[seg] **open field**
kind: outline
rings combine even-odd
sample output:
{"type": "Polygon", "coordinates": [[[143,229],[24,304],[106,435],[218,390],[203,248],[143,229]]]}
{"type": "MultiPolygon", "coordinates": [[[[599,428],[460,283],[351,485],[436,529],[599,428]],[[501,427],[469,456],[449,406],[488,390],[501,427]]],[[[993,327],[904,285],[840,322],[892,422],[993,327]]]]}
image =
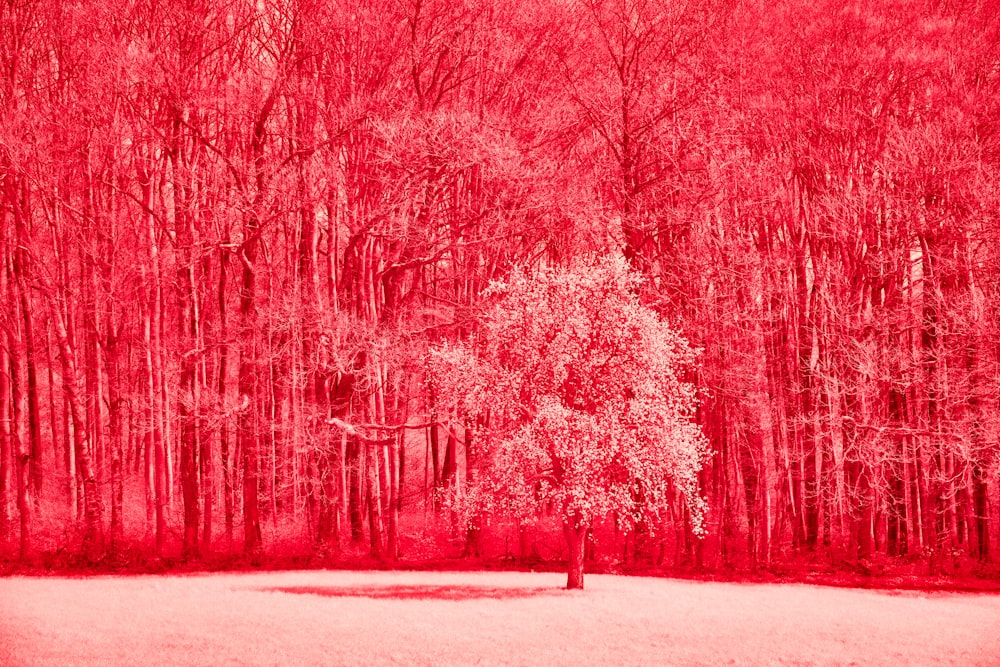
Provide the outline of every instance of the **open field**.
{"type": "Polygon", "coordinates": [[[0,665],[265,665],[288,664],[359,665],[366,664],[431,665],[739,664],[1000,665],[1000,595],[870,591],[787,584],[758,585],[693,582],[664,579],[590,575],[585,592],[561,590],[565,575],[552,573],[348,572],[321,571],[185,576],[103,577],[81,579],[16,577],[0,580],[0,665]]]}

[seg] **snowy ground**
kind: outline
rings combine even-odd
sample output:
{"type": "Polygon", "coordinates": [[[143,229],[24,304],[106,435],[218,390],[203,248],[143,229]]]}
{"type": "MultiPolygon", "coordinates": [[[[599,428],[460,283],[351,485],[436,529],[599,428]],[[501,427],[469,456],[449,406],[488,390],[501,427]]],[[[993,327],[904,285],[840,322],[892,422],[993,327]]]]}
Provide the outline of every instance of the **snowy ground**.
{"type": "Polygon", "coordinates": [[[751,585],[589,575],[583,593],[562,591],[565,575],[520,573],[343,572],[338,571],[184,576],[103,577],[86,579],[0,578],[0,665],[384,665],[793,665],[1000,665],[1000,596],[994,594],[894,593],[785,584],[751,585]]]}

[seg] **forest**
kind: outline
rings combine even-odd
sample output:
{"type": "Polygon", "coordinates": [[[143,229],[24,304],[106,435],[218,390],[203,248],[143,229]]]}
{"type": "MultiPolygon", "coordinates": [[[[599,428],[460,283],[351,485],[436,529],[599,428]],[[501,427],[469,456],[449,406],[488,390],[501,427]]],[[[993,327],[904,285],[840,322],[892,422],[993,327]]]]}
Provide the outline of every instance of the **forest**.
{"type": "Polygon", "coordinates": [[[226,556],[260,562],[294,554],[322,563],[360,557],[386,563],[423,558],[566,559],[557,518],[542,505],[519,515],[460,512],[459,502],[482,472],[476,447],[489,415],[459,410],[435,350],[488,344],[483,325],[498,283],[618,257],[637,278],[634,297],[689,345],[693,359],[681,378],[698,393],[692,417],[708,443],[693,483],[677,485],[655,520],[617,509],[597,517],[586,538],[586,558],[605,565],[764,570],[799,563],[872,572],[899,564],[930,573],[988,570],[1000,547],[1000,16],[990,0],[514,0],[1,0],[0,5],[0,559],[15,563],[59,554],[99,565],[153,556],[195,562],[226,556]]]}

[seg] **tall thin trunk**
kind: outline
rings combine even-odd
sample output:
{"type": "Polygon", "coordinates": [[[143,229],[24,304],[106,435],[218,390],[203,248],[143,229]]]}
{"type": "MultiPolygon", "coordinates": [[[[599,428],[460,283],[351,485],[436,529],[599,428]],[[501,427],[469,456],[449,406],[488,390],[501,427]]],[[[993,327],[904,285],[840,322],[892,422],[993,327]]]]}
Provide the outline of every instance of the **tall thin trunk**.
{"type": "Polygon", "coordinates": [[[11,348],[17,351],[10,356],[9,372],[12,404],[11,417],[13,423],[11,431],[13,435],[12,449],[15,457],[15,467],[17,506],[19,517],[19,557],[23,560],[29,556],[32,548],[32,505],[30,499],[29,467],[31,462],[31,453],[25,422],[25,392],[22,383],[23,360],[19,358],[23,353],[23,345],[18,345],[11,335],[11,348]]]}
{"type": "Polygon", "coordinates": [[[347,451],[349,459],[347,472],[349,489],[348,493],[349,519],[351,530],[351,538],[353,542],[358,543],[364,539],[363,481],[366,476],[365,469],[365,447],[352,437],[348,445],[347,451]]]}
{"type": "Polygon", "coordinates": [[[243,461],[243,491],[244,553],[252,557],[259,557],[262,547],[259,507],[260,462],[258,448],[259,434],[258,413],[261,409],[258,398],[257,374],[259,363],[255,328],[256,314],[254,299],[255,289],[255,278],[253,264],[256,254],[255,238],[256,230],[254,224],[249,224],[247,232],[249,237],[242,250],[244,264],[240,289],[240,335],[241,343],[238,373],[238,392],[245,405],[240,411],[238,419],[238,435],[243,461]]]}
{"type": "MultiPolygon", "coordinates": [[[[198,319],[197,260],[196,236],[190,189],[187,184],[174,179],[176,209],[175,216],[175,234],[179,257],[176,296],[179,308],[179,318],[176,322],[179,342],[182,346],[180,381],[181,399],[178,403],[180,423],[180,448],[181,484],[184,514],[183,552],[186,559],[199,556],[201,511],[201,491],[199,487],[200,419],[200,358],[202,354],[198,319]]],[[[176,144],[170,154],[175,174],[179,171],[180,149],[176,144]]]]}
{"type": "MultiPolygon", "coordinates": [[[[338,554],[340,546],[339,477],[336,473],[336,469],[332,462],[336,458],[333,451],[317,452],[316,471],[318,476],[313,493],[317,494],[317,519],[316,538],[320,553],[325,554],[329,553],[338,554]]],[[[341,435],[342,440],[347,438],[346,432],[341,435]]]]}
{"type": "Polygon", "coordinates": [[[92,258],[80,256],[84,277],[82,288],[84,305],[83,309],[81,342],[84,367],[82,371],[84,381],[86,418],[89,452],[93,462],[99,488],[103,486],[105,467],[104,421],[102,417],[104,402],[101,362],[99,310],[97,290],[96,270],[92,258]]]}
{"type": "Polygon", "coordinates": [[[145,488],[147,533],[155,533],[157,537],[157,552],[161,551],[161,512],[158,508],[157,475],[155,464],[155,440],[159,437],[156,425],[156,414],[155,369],[153,361],[152,340],[152,316],[145,308],[142,317],[143,321],[145,380],[146,393],[145,400],[146,434],[143,440],[143,455],[142,460],[145,488]]]}
{"type": "Polygon", "coordinates": [[[432,472],[432,502],[435,514],[441,513],[441,501],[442,483],[440,471],[439,454],[440,450],[439,437],[439,427],[437,423],[432,423],[429,428],[429,433],[430,461],[432,472]]]}
{"type": "Polygon", "coordinates": [[[158,556],[164,553],[166,538],[166,517],[169,489],[166,423],[163,403],[165,396],[162,385],[163,368],[162,363],[162,281],[159,249],[153,211],[155,186],[151,172],[142,172],[139,177],[142,182],[147,239],[149,251],[149,272],[144,271],[145,278],[151,283],[150,292],[144,315],[144,330],[147,384],[147,507],[151,501],[155,522],[155,549],[158,556]]]}
{"type": "Polygon", "coordinates": [[[63,457],[63,448],[59,445],[63,440],[60,436],[58,425],[60,412],[57,406],[55,387],[55,372],[53,360],[50,328],[46,324],[44,345],[45,357],[44,361],[47,371],[47,401],[49,413],[49,437],[51,438],[52,450],[53,469],[57,469],[63,457]]]}
{"type": "Polygon", "coordinates": [[[110,547],[114,551],[121,545],[124,539],[123,501],[124,491],[123,458],[124,437],[122,413],[123,398],[121,393],[119,333],[113,327],[113,315],[109,315],[109,321],[107,325],[107,336],[105,344],[105,362],[107,366],[108,392],[109,434],[111,442],[111,510],[110,547]]]}
{"type": "Polygon", "coordinates": [[[11,413],[12,427],[9,432],[13,435],[12,449],[16,459],[17,504],[20,517],[20,557],[25,560],[31,551],[32,512],[37,506],[41,489],[40,439],[36,372],[35,368],[32,311],[27,283],[27,270],[29,241],[25,219],[27,202],[26,192],[16,179],[9,179],[7,192],[13,215],[17,243],[11,254],[8,301],[13,316],[20,310],[20,318],[12,318],[8,335],[9,346],[11,351],[9,368],[12,405],[11,413]],[[26,381],[22,384],[22,364],[26,381]]]}
{"type": "MultiPolygon", "coordinates": [[[[219,256],[218,302],[219,316],[219,348],[217,390],[220,405],[226,405],[229,350],[228,336],[227,297],[228,250],[222,249],[219,256]]],[[[234,490],[229,433],[229,418],[224,416],[219,428],[220,459],[223,477],[222,485],[224,512],[224,526],[228,550],[232,549],[234,533],[234,490]]]]}
{"type": "Polygon", "coordinates": [[[32,317],[33,308],[29,291],[23,278],[19,281],[20,302],[24,331],[27,402],[27,432],[29,443],[28,450],[30,462],[30,479],[31,493],[34,504],[33,508],[36,512],[40,510],[40,501],[43,488],[43,466],[41,444],[41,421],[38,391],[37,370],[35,356],[34,329],[32,317]]]}
{"type": "MultiPolygon", "coordinates": [[[[201,554],[208,554],[211,550],[213,535],[213,519],[215,491],[215,472],[213,452],[211,446],[212,440],[207,429],[204,424],[205,418],[199,414],[197,430],[199,434],[200,448],[199,456],[203,503],[203,523],[201,537],[201,554]]],[[[203,359],[199,365],[200,378],[198,386],[208,387],[207,370],[203,359]]],[[[200,400],[196,400],[196,404],[200,404],[200,400]]]]}
{"type": "Polygon", "coordinates": [[[259,443],[263,410],[258,377],[262,361],[257,329],[258,322],[256,302],[256,260],[262,231],[260,216],[263,212],[267,187],[265,168],[265,146],[268,119],[278,99],[279,87],[276,82],[262,104],[251,130],[249,145],[255,192],[252,204],[243,219],[243,240],[236,252],[242,266],[239,288],[239,339],[240,343],[237,386],[241,400],[244,404],[237,419],[237,435],[243,458],[243,495],[244,553],[252,558],[258,558],[263,550],[259,503],[260,463],[259,443]]]}
{"type": "Polygon", "coordinates": [[[404,435],[400,431],[386,450],[387,459],[386,467],[389,497],[388,504],[387,539],[387,557],[393,562],[399,558],[399,534],[400,502],[401,490],[399,484],[399,443],[404,435]]]}
{"type": "Polygon", "coordinates": [[[363,444],[362,448],[369,463],[366,478],[368,501],[370,556],[378,561],[385,556],[385,550],[383,538],[384,532],[381,481],[380,451],[382,447],[369,446],[363,444]]]}
{"type": "Polygon", "coordinates": [[[990,538],[988,504],[989,489],[987,476],[984,467],[980,464],[976,464],[973,469],[973,502],[976,539],[975,556],[983,563],[989,562],[991,557],[990,546],[990,538]]]}
{"type": "Polygon", "coordinates": [[[66,305],[61,303],[55,315],[56,333],[64,379],[63,387],[70,414],[73,431],[73,447],[78,470],[82,478],[84,524],[84,552],[93,558],[104,552],[103,513],[96,476],[91,455],[84,397],[84,380],[79,370],[78,357],[72,345],[65,311],[66,305]]]}
{"type": "MultiPolygon", "coordinates": [[[[10,377],[7,370],[10,366],[10,357],[6,345],[0,345],[0,548],[5,547],[10,535],[11,516],[8,481],[11,476],[12,447],[13,435],[12,400],[11,396],[10,377]]],[[[6,271],[0,266],[0,300],[4,297],[6,291],[4,287],[6,271]]]]}
{"type": "MultiPolygon", "coordinates": [[[[464,553],[463,555],[477,558],[482,555],[482,517],[478,515],[470,517],[466,531],[464,553]]],[[[474,447],[475,431],[470,420],[465,423],[464,435],[466,470],[466,482],[467,488],[474,483],[476,472],[476,460],[474,447]]]]}

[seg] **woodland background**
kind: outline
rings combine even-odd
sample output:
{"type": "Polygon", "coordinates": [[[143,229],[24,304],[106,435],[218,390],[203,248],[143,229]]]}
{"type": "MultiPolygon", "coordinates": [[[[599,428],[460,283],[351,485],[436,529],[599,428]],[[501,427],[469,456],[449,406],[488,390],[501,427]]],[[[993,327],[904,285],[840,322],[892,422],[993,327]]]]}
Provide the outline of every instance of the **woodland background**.
{"type": "Polygon", "coordinates": [[[439,555],[544,556],[546,518],[508,527],[498,517],[466,529],[441,502],[476,472],[466,448],[475,431],[438,412],[425,372],[428,346],[474,335],[483,288],[517,266],[563,265],[582,255],[620,253],[648,279],[642,298],[701,351],[695,378],[702,397],[697,417],[714,450],[698,481],[709,508],[706,539],[693,537],[683,503],[663,526],[606,524],[593,532],[591,559],[711,567],[770,567],[803,560],[869,570],[890,562],[915,563],[931,572],[988,561],[1000,546],[1000,219],[1000,12],[995,2],[740,0],[393,0],[127,1],[4,0],[0,6],[0,550],[8,560],[64,552],[98,560],[138,553],[178,556],[309,554],[328,559],[361,551],[383,560],[439,555]]]}

